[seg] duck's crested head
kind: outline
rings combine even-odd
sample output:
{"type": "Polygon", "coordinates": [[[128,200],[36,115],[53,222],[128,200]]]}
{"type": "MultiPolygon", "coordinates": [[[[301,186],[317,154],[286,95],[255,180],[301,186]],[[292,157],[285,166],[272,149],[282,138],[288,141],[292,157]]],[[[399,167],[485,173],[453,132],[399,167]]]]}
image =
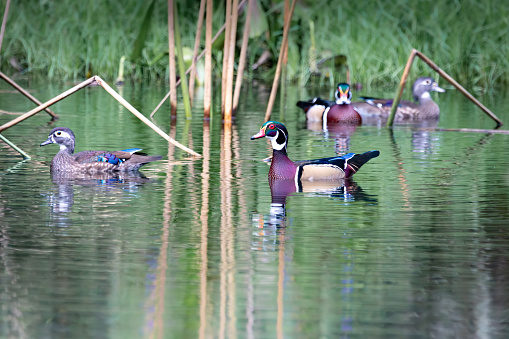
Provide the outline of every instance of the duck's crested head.
{"type": "Polygon", "coordinates": [[[336,105],[337,104],[351,104],[352,94],[350,87],[350,85],[346,83],[339,83],[335,92],[336,105]]]}
{"type": "Polygon", "coordinates": [[[286,145],[288,141],[288,132],[286,128],[282,123],[275,121],[268,121],[263,124],[259,132],[251,137],[251,140],[257,139],[263,137],[270,139],[272,143],[273,149],[278,150],[286,149],[286,145]]]}

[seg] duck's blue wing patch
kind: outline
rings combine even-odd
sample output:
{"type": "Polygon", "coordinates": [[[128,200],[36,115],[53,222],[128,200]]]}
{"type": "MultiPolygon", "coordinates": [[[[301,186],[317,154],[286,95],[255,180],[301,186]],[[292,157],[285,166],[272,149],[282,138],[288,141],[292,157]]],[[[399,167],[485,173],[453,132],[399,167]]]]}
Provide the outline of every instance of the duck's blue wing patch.
{"type": "Polygon", "coordinates": [[[141,148],[128,148],[130,149],[125,149],[121,151],[123,152],[127,152],[131,154],[133,154],[142,150],[141,148]]]}
{"type": "Polygon", "coordinates": [[[115,155],[111,153],[102,153],[104,154],[100,154],[96,157],[96,161],[101,162],[107,162],[114,165],[117,165],[123,162],[125,160],[119,158],[115,155]]]}

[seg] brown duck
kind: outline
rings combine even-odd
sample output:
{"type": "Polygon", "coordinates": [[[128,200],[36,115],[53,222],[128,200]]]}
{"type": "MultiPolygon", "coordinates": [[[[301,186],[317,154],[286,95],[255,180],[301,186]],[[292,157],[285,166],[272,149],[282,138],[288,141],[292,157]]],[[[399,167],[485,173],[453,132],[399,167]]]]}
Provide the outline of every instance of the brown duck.
{"type": "MultiPolygon", "coordinates": [[[[445,92],[445,90],[438,86],[434,79],[429,77],[421,77],[414,82],[413,89],[413,97],[416,102],[412,102],[403,100],[399,102],[395,117],[395,121],[414,120],[429,120],[438,119],[440,114],[439,106],[435,103],[431,97],[430,92],[434,91],[439,92],[445,92]]],[[[379,99],[368,97],[360,97],[365,101],[352,103],[354,107],[364,118],[377,117],[386,118],[390,113],[393,101],[392,99],[379,99]]]]}
{"type": "Polygon", "coordinates": [[[84,151],[74,154],[75,144],[75,136],[71,129],[64,127],[57,127],[51,131],[47,140],[39,145],[43,146],[54,143],[60,145],[60,150],[51,161],[50,168],[51,172],[82,173],[117,172],[135,171],[144,165],[153,161],[162,160],[162,156],[151,156],[135,154],[142,150],[138,148],[127,149],[119,151],[84,151]]]}

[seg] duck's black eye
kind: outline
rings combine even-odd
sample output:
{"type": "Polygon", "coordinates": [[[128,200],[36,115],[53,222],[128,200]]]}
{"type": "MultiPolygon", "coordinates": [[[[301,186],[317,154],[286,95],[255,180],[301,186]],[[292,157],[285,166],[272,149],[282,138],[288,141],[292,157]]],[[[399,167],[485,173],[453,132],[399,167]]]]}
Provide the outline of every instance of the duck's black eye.
{"type": "Polygon", "coordinates": [[[60,131],[59,131],[55,133],[57,134],[55,135],[59,136],[63,133],[60,131]]]}

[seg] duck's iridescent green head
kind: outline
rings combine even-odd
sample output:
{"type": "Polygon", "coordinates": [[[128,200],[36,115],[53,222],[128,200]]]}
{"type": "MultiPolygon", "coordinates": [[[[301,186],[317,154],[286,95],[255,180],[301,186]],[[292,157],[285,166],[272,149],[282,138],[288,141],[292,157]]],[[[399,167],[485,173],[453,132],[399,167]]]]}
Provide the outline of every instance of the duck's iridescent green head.
{"type": "Polygon", "coordinates": [[[336,90],[335,95],[337,105],[338,104],[349,104],[351,103],[352,95],[350,87],[347,83],[339,83],[336,90]]]}
{"type": "Polygon", "coordinates": [[[288,140],[288,133],[286,127],[282,123],[275,121],[269,121],[264,123],[261,128],[259,132],[251,137],[251,140],[257,139],[263,137],[267,137],[272,142],[273,149],[278,150],[286,149],[286,145],[288,140]]]}

